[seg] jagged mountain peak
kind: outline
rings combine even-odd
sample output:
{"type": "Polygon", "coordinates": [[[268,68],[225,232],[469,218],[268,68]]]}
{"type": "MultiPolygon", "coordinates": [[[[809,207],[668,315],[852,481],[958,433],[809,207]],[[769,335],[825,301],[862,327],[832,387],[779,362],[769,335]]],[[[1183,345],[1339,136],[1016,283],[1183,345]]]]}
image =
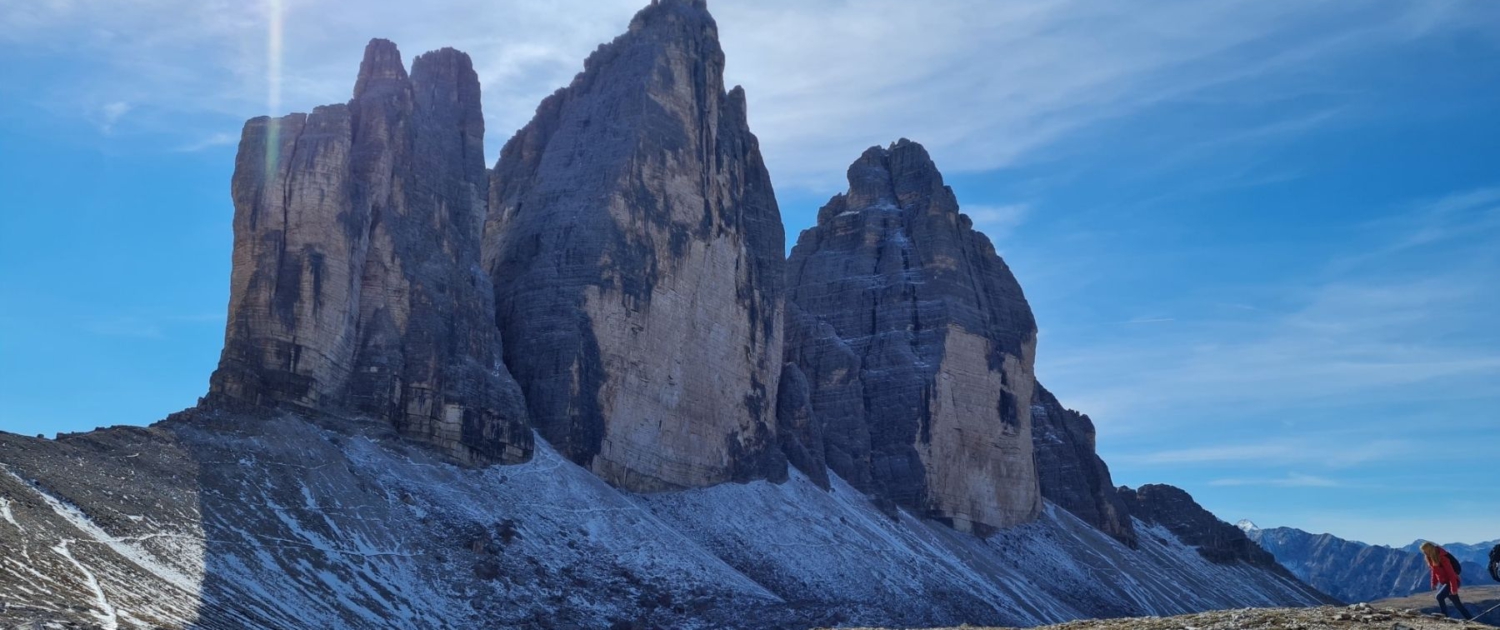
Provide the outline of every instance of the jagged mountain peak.
{"type": "Polygon", "coordinates": [[[400,86],[409,78],[399,49],[395,43],[387,39],[375,38],[367,44],[353,91],[353,98],[359,98],[377,91],[400,86]]]}
{"type": "Polygon", "coordinates": [[[788,359],[798,364],[810,383],[813,414],[824,427],[826,461],[833,470],[862,489],[964,529],[987,530],[1033,519],[1041,504],[1033,459],[1030,406],[1034,387],[1035,322],[1017,281],[986,239],[959,221],[958,202],[922,146],[906,140],[865,151],[849,169],[849,191],[835,197],[820,211],[817,225],[802,233],[788,263],[788,359]]]}
{"type": "Polygon", "coordinates": [[[450,49],[419,56],[409,77],[395,43],[377,38],[367,46],[351,101],[277,119],[257,118],[246,124],[233,180],[235,242],[225,346],[205,402],[240,407],[288,407],[317,413],[362,414],[387,421],[404,434],[470,463],[517,462],[530,457],[531,439],[519,390],[501,361],[489,281],[479,269],[481,224],[488,186],[483,154],[483,123],[478,80],[466,55],[450,49]]]}
{"type": "Polygon", "coordinates": [[[1260,528],[1252,521],[1248,519],[1242,519],[1237,522],[1236,526],[1247,533],[1260,530],[1260,528]]]}
{"type": "Polygon", "coordinates": [[[714,17],[708,12],[707,0],[652,0],[651,3],[636,13],[630,24],[631,31],[648,28],[661,23],[662,18],[672,18],[683,19],[711,25],[715,24],[714,17]]]}
{"type": "Polygon", "coordinates": [[[819,213],[818,222],[822,223],[843,212],[870,209],[896,209],[921,205],[930,207],[931,211],[958,213],[958,202],[944,203],[943,196],[952,197],[952,193],[944,184],[942,176],[926,149],[921,144],[903,138],[885,147],[871,146],[847,169],[848,191],[839,195],[819,213]],[[937,203],[922,204],[921,199],[938,197],[937,203]]]}
{"type": "Polygon", "coordinates": [[[702,3],[677,1],[654,3],[636,15],[629,31],[593,52],[580,75],[541,104],[535,117],[504,148],[493,172],[483,258],[494,283],[497,315],[511,365],[523,387],[535,427],[553,446],[614,484],[645,491],[703,486],[733,480],[784,478],[786,465],[774,436],[781,358],[782,273],[785,235],[770,178],[748,126],[742,91],[726,92],[723,80],[724,59],[712,20],[702,3]]]}

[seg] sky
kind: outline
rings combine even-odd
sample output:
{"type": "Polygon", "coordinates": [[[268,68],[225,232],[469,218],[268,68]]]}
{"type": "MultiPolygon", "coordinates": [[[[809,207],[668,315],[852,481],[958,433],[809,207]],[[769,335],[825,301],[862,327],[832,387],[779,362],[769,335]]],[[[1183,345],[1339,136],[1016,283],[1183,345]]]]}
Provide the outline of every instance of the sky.
{"type": "MultiPolygon", "coordinates": [[[[1500,537],[1500,109],[1500,2],[1344,0],[1098,1],[712,0],[733,84],[743,85],[792,243],[828,198],[844,188],[843,171],[865,148],[906,137],[925,144],[970,214],[1015,271],[1040,322],[1037,375],[1065,404],[1091,415],[1117,484],[1177,484],[1224,520],[1296,527],[1379,544],[1404,545],[1417,538],[1472,542],[1500,537]]],[[[621,32],[644,0],[367,0],[359,10],[328,0],[0,0],[0,328],[0,431],[49,435],[120,424],[147,424],[196,403],[218,358],[228,294],[232,209],[228,186],[243,120],[347,100],[365,41],[392,38],[407,57],[447,45],[471,53],[483,84],[489,160],[546,94],[566,84],[592,49],[621,32]]]]}

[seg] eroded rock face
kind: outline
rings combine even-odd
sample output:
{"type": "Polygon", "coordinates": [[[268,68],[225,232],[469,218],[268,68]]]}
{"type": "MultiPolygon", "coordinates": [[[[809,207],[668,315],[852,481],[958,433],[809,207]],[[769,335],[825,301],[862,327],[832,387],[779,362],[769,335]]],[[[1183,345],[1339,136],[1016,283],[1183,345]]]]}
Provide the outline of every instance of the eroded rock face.
{"type": "Polygon", "coordinates": [[[1131,518],[1112,481],[1109,468],[1096,452],[1094,425],[1088,416],[1064,407],[1051,393],[1039,384],[1034,389],[1031,409],[1032,427],[1038,477],[1042,496],[1119,540],[1133,547],[1136,543],[1136,536],[1131,518]]]}
{"type": "Polygon", "coordinates": [[[904,139],[887,148],[873,147],[849,168],[849,193],[836,196],[820,210],[816,226],[803,232],[789,260],[787,358],[807,375],[813,412],[823,429],[824,450],[829,467],[856,486],[962,528],[1008,526],[1034,519],[1041,503],[1033,457],[1031,412],[1036,325],[1017,281],[984,235],[974,230],[924,148],[904,139]]]}
{"type": "Polygon", "coordinates": [[[278,118],[256,118],[245,125],[232,184],[235,207],[232,286],[225,346],[207,401],[330,411],[354,411],[389,420],[405,435],[436,445],[461,460],[471,462],[514,462],[528,459],[532,445],[519,389],[501,361],[499,338],[493,326],[492,285],[479,264],[481,228],[489,186],[483,159],[483,125],[478,79],[466,54],[448,48],[417,57],[408,76],[394,43],[374,39],[367,48],[351,102],[278,118]]]}
{"type": "Polygon", "coordinates": [[[789,463],[799,469],[820,487],[828,490],[830,483],[824,451],[823,428],[813,414],[810,388],[806,376],[795,363],[783,365],[778,392],[777,415],[777,430],[780,446],[789,463]]]}
{"type": "Polygon", "coordinates": [[[779,476],[786,469],[774,434],[781,355],[781,291],[784,233],[770,180],[747,124],[744,92],[724,90],[722,53],[715,23],[701,0],[659,0],[636,15],[627,33],[594,52],[572,84],[544,100],[534,119],[505,146],[494,170],[484,247],[484,262],[494,281],[498,322],[504,338],[506,362],[521,383],[534,425],[557,449],[619,487],[642,491],[704,486],[726,481],[779,476]]]}

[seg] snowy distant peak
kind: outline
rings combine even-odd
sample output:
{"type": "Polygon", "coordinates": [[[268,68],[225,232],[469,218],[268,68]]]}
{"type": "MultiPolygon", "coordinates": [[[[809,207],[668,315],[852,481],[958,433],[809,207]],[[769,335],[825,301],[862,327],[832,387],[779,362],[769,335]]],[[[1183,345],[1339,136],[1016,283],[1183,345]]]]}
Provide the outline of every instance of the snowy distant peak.
{"type": "Polygon", "coordinates": [[[1236,527],[1248,534],[1250,533],[1259,531],[1260,529],[1253,521],[1246,519],[1242,519],[1236,523],[1236,527]]]}

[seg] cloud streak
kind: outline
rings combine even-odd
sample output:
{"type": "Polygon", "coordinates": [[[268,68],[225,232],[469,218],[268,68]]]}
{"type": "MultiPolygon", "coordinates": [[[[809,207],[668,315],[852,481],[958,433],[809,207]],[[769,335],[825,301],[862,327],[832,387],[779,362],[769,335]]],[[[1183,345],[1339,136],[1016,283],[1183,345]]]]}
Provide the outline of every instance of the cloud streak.
{"type": "Polygon", "coordinates": [[[1368,404],[1494,396],[1494,389],[1483,384],[1500,382],[1500,333],[1488,324],[1500,310],[1500,252],[1493,244],[1500,241],[1500,193],[1482,188],[1427,202],[1371,224],[1349,247],[1351,253],[1331,256],[1323,267],[1273,286],[1238,288],[1240,294],[1263,298],[1257,307],[1194,305],[1205,315],[1159,327],[1132,327],[1133,333],[1039,355],[1039,374],[1072,405],[1086,409],[1110,431],[1153,431],[1168,425],[1232,413],[1258,412],[1273,415],[1279,410],[1345,405],[1355,400],[1368,404]]]}
{"type": "MultiPolygon", "coordinates": [[[[1244,0],[1208,4],[1181,0],[1132,5],[1081,1],[997,3],[981,0],[823,2],[719,0],[713,3],[729,58],[728,78],[748,88],[752,120],[779,186],[837,191],[844,165],[864,148],[903,136],[923,141],[949,171],[979,171],[1043,158],[1048,150],[1098,124],[1179,100],[1211,98],[1220,91],[1274,77],[1296,76],[1350,54],[1478,24],[1490,8],[1460,3],[1411,5],[1244,0]]],[[[338,3],[285,1],[278,56],[268,54],[276,21],[269,4],[218,0],[176,0],[36,2],[1,0],[8,18],[0,27],[0,45],[105,62],[86,80],[54,84],[43,98],[54,104],[99,108],[103,103],[133,102],[132,123],[155,132],[188,134],[167,146],[187,146],[217,129],[179,129],[187,118],[206,114],[213,125],[263,114],[273,89],[288,111],[346,99],[362,46],[372,36],[394,39],[409,58],[422,51],[450,45],[471,53],[484,85],[490,155],[529,118],[542,97],[568,82],[590,50],[622,31],[643,0],[560,0],[556,2],[457,0],[434,7],[396,0],[373,0],[354,13],[338,3]]],[[[1294,132],[1327,122],[1339,112],[1247,129],[1242,139],[1294,132]]],[[[1313,81],[1279,91],[1317,89],[1313,81]]]]}
{"type": "Polygon", "coordinates": [[[1030,207],[1026,204],[982,205],[978,204],[969,204],[962,208],[963,213],[969,216],[973,222],[975,227],[993,239],[997,240],[1006,238],[1018,227],[1023,223],[1030,212],[1030,207]]]}
{"type": "MultiPolygon", "coordinates": [[[[1270,441],[1224,445],[1209,445],[1121,456],[1117,458],[1119,463],[1141,466],[1176,466],[1202,464],[1238,464],[1251,463],[1259,466],[1310,465],[1333,469],[1346,468],[1408,456],[1411,451],[1411,443],[1395,440],[1352,440],[1347,436],[1334,439],[1325,437],[1298,439],[1282,439],[1270,441]]],[[[1223,485],[1246,485],[1242,484],[1218,484],[1223,485]]]]}
{"type": "Polygon", "coordinates": [[[1210,486],[1226,487],[1249,486],[1262,486],[1292,488],[1334,488],[1344,486],[1341,482],[1326,477],[1290,472],[1285,477],[1271,478],[1231,478],[1217,479],[1209,482],[1210,486]]]}

